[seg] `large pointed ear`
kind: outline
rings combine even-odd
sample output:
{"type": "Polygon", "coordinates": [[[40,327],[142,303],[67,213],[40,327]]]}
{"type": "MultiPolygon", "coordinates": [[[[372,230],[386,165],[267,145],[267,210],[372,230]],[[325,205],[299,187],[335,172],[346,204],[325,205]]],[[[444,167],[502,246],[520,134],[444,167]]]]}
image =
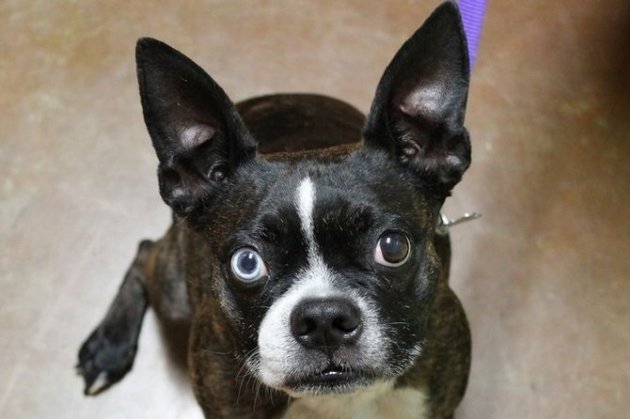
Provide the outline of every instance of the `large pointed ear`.
{"type": "Polygon", "coordinates": [[[469,84],[469,61],[466,41],[459,11],[455,3],[447,2],[438,7],[426,21],[401,48],[390,63],[380,81],[364,130],[365,145],[385,148],[433,189],[446,196],[461,177],[470,164],[470,145],[468,134],[463,125],[469,84]]]}
{"type": "Polygon", "coordinates": [[[233,104],[218,84],[196,64],[182,54],[162,42],[147,38],[143,38],[138,41],[136,49],[137,73],[145,122],[159,160],[158,173],[161,197],[179,216],[188,216],[211,200],[213,191],[221,185],[239,165],[256,155],[256,143],[248,131],[233,104]]]}

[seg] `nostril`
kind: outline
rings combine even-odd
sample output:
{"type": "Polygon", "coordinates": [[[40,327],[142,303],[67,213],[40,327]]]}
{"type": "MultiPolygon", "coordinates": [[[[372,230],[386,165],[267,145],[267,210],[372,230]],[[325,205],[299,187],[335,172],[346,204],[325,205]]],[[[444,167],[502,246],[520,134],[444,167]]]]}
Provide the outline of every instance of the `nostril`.
{"type": "Polygon", "coordinates": [[[334,318],[332,324],[333,328],[337,329],[345,333],[350,333],[357,329],[359,325],[359,317],[342,316],[334,318]]]}
{"type": "Polygon", "coordinates": [[[317,328],[317,324],[315,320],[311,318],[307,317],[303,317],[297,322],[292,331],[297,335],[302,336],[308,335],[314,332],[317,328]]]}

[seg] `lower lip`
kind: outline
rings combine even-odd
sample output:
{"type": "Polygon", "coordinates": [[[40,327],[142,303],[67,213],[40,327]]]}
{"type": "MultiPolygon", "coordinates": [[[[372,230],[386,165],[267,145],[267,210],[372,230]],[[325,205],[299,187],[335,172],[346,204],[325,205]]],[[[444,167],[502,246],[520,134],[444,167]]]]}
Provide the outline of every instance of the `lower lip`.
{"type": "Polygon", "coordinates": [[[353,388],[356,386],[360,386],[365,381],[359,376],[348,372],[338,371],[329,371],[323,373],[315,374],[300,378],[288,383],[288,387],[298,391],[326,391],[328,390],[333,391],[344,388],[346,389],[353,388]]]}
{"type": "Polygon", "coordinates": [[[325,382],[325,383],[341,381],[348,381],[352,379],[351,374],[341,371],[328,371],[308,377],[309,381],[320,382],[325,382]]]}

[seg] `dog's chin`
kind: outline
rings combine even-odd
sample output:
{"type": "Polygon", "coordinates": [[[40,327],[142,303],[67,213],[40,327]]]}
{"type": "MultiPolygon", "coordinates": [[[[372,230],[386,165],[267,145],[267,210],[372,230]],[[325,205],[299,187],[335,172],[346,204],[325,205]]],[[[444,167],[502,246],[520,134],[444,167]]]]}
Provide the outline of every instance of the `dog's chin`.
{"type": "Polygon", "coordinates": [[[372,372],[355,369],[345,368],[338,365],[329,365],[323,369],[313,372],[296,374],[291,376],[286,379],[281,387],[281,389],[292,397],[300,397],[318,395],[327,395],[348,393],[360,390],[369,387],[377,380],[377,376],[372,372]]]}
{"type": "Polygon", "coordinates": [[[368,364],[362,361],[358,362],[351,362],[347,359],[335,359],[331,360],[302,358],[301,361],[289,366],[285,364],[277,369],[271,368],[272,362],[257,362],[255,373],[262,383],[272,388],[283,392],[294,398],[343,394],[351,393],[369,388],[379,382],[390,382],[405,373],[416,361],[421,351],[421,345],[416,345],[405,358],[387,362],[375,362],[368,364]]]}

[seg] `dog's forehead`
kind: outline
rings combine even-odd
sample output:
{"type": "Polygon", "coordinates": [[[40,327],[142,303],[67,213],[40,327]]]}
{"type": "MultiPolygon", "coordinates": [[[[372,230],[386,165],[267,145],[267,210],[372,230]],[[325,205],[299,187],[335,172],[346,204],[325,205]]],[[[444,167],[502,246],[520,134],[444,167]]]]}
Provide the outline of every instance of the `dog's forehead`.
{"type": "Polygon", "coordinates": [[[401,185],[398,177],[379,170],[362,170],[346,160],[345,162],[322,165],[307,164],[294,166],[293,170],[279,172],[273,185],[261,199],[254,222],[253,229],[273,238],[286,235],[299,235],[308,240],[308,235],[327,230],[342,230],[344,238],[348,238],[368,229],[374,225],[396,218],[402,219],[414,212],[414,199],[407,186],[401,185]]]}
{"type": "Polygon", "coordinates": [[[379,198],[373,191],[366,179],[354,179],[353,174],[341,171],[335,166],[318,167],[314,170],[311,166],[307,166],[310,170],[298,167],[290,173],[279,174],[274,186],[268,191],[261,204],[264,208],[281,216],[286,216],[288,212],[293,212],[301,224],[312,223],[314,219],[323,216],[322,212],[327,213],[331,218],[330,209],[341,207],[366,208],[378,205],[379,198]]]}

